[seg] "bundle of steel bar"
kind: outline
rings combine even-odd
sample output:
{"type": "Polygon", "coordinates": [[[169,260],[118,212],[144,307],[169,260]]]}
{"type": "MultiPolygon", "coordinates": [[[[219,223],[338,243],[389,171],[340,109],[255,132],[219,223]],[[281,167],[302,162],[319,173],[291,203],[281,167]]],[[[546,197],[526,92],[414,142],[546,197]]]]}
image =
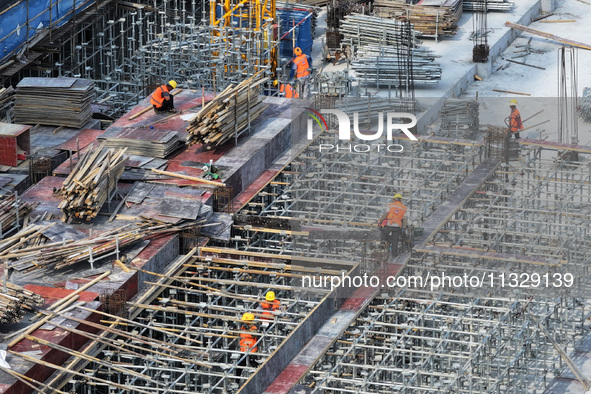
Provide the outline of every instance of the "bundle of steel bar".
{"type": "Polygon", "coordinates": [[[21,203],[15,194],[12,194],[0,199],[0,238],[5,234],[9,232],[9,230],[19,225],[20,221],[23,219],[39,205],[39,203],[33,203],[27,202],[21,203]]]}
{"type": "Polygon", "coordinates": [[[187,140],[188,144],[202,143],[212,147],[218,147],[233,137],[238,137],[241,132],[250,127],[250,123],[256,119],[265,109],[260,92],[260,85],[266,80],[257,75],[242,82],[236,86],[230,85],[197,113],[189,123],[187,140]]]}
{"type": "Polygon", "coordinates": [[[14,90],[11,85],[7,88],[0,88],[0,120],[8,123],[12,123],[11,119],[11,115],[9,110],[12,106],[14,102],[14,90]]]}
{"type": "Polygon", "coordinates": [[[410,4],[403,0],[376,0],[374,3],[374,11],[377,16],[387,18],[393,18],[411,22],[416,30],[423,36],[432,36],[434,37],[446,34],[455,34],[457,28],[457,24],[462,14],[462,0],[430,0],[422,1],[420,5],[410,4]]]}
{"type": "Polygon", "coordinates": [[[17,86],[14,110],[16,123],[50,125],[82,128],[92,117],[91,103],[94,97],[94,82],[89,79],[67,78],[35,78],[29,77],[21,80],[17,86]]]}
{"type": "MultiPolygon", "coordinates": [[[[487,0],[486,11],[510,11],[514,7],[515,3],[510,1],[504,0],[487,0]]],[[[463,11],[474,11],[480,9],[482,2],[480,1],[468,1],[464,0],[463,5],[463,11]]]]}
{"type": "Polygon", "coordinates": [[[587,87],[583,90],[583,94],[579,102],[579,116],[583,118],[584,121],[588,123],[591,122],[591,88],[587,87]]]}
{"type": "Polygon", "coordinates": [[[317,75],[314,81],[316,85],[316,90],[320,95],[329,96],[344,96],[351,90],[351,78],[346,71],[336,71],[334,72],[325,72],[317,75]]]}
{"type": "Polygon", "coordinates": [[[429,84],[435,84],[441,79],[442,71],[440,64],[434,62],[435,57],[429,49],[417,48],[406,50],[396,47],[364,46],[358,50],[357,54],[358,58],[352,62],[352,66],[359,80],[366,83],[385,86],[385,85],[406,86],[411,80],[416,83],[429,84]],[[409,61],[407,52],[411,52],[411,63],[410,68],[406,66],[409,61]]]}
{"type": "Polygon", "coordinates": [[[107,148],[103,148],[87,152],[63,183],[60,192],[65,200],[58,206],[64,213],[64,222],[73,217],[89,220],[96,217],[102,206],[112,194],[116,188],[117,182],[125,168],[124,164],[126,159],[125,152],[127,148],[118,150],[107,148]]]}
{"type": "Polygon", "coordinates": [[[441,110],[441,116],[442,120],[440,130],[441,135],[446,137],[465,138],[472,138],[479,130],[479,103],[471,99],[461,99],[451,98],[446,100],[441,110]]]}
{"type": "Polygon", "coordinates": [[[93,262],[112,255],[121,249],[142,240],[150,239],[191,229],[202,225],[204,221],[188,221],[178,224],[167,224],[146,219],[141,225],[128,225],[103,232],[99,234],[76,240],[68,240],[64,242],[48,243],[39,246],[20,249],[8,249],[0,252],[0,259],[9,260],[8,267],[17,269],[22,265],[41,267],[53,267],[58,269],[81,262],[89,261],[93,262]]]}
{"type": "Polygon", "coordinates": [[[29,309],[32,307],[37,307],[43,305],[44,301],[42,297],[35,293],[13,283],[7,282],[5,287],[0,294],[0,324],[17,323],[21,321],[25,313],[25,309],[29,309]]]}
{"type": "Polygon", "coordinates": [[[359,48],[369,45],[391,45],[395,46],[400,45],[416,47],[421,43],[415,38],[412,30],[409,32],[404,23],[399,21],[371,16],[356,14],[347,15],[341,23],[340,32],[343,36],[342,43],[347,45],[356,46],[359,48]]]}

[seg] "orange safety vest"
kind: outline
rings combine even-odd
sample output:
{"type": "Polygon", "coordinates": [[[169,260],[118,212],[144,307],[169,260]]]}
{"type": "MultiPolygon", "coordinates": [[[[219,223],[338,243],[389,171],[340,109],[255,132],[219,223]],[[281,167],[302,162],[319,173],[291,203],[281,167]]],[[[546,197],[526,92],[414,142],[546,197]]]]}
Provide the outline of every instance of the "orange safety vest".
{"type": "Polygon", "coordinates": [[[257,352],[257,347],[255,346],[257,341],[248,331],[252,331],[257,332],[257,327],[253,325],[249,328],[243,325],[241,328],[244,332],[240,333],[240,352],[247,352],[250,350],[251,354],[257,352]]]}
{"type": "Polygon", "coordinates": [[[280,301],[276,299],[271,302],[270,303],[266,301],[260,304],[263,310],[262,314],[271,317],[273,312],[278,310],[280,306],[280,301]]]}
{"type": "Polygon", "coordinates": [[[395,224],[399,226],[397,227],[402,227],[402,221],[408,209],[402,203],[398,201],[393,201],[389,206],[389,211],[385,220],[386,221],[386,225],[391,226],[389,225],[395,224]]]}
{"type": "Polygon", "coordinates": [[[523,129],[523,127],[519,110],[517,108],[513,109],[510,116],[510,123],[509,121],[510,127],[510,131],[513,132],[517,132],[522,129],[523,129]]]}
{"type": "Polygon", "coordinates": [[[301,54],[294,59],[294,63],[297,67],[296,72],[296,78],[301,78],[306,76],[309,75],[309,67],[308,58],[306,54],[301,54]]]}
{"type": "Polygon", "coordinates": [[[281,84],[280,87],[280,91],[282,94],[285,90],[285,97],[288,98],[298,98],[299,96],[298,92],[289,84],[281,84]]]}
{"type": "Polygon", "coordinates": [[[152,95],[150,100],[151,104],[157,107],[158,108],[162,107],[163,101],[169,99],[169,93],[168,89],[166,85],[163,85],[158,88],[155,91],[152,95]]]}

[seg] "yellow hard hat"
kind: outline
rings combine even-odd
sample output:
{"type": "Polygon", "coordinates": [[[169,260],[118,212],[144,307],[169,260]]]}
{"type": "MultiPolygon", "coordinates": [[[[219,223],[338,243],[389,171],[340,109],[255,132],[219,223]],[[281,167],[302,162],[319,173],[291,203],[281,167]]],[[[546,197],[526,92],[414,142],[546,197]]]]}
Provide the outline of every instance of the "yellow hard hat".
{"type": "Polygon", "coordinates": [[[171,86],[172,86],[172,87],[174,90],[177,86],[177,82],[173,80],[171,80],[167,83],[171,86]]]}
{"type": "Polygon", "coordinates": [[[510,101],[510,106],[516,106],[518,104],[517,100],[513,99],[510,101]]]}
{"type": "Polygon", "coordinates": [[[274,80],[273,82],[273,86],[277,86],[278,84],[278,80],[274,80]]]}
{"type": "Polygon", "coordinates": [[[270,302],[270,301],[274,301],[276,297],[274,292],[272,291],[270,291],[266,293],[266,300],[270,302]]]}
{"type": "Polygon", "coordinates": [[[294,54],[297,56],[301,55],[302,53],[302,51],[300,47],[296,47],[294,50],[294,54]]]}
{"type": "Polygon", "coordinates": [[[402,200],[402,195],[398,193],[393,196],[393,200],[399,199],[402,200]]]}
{"type": "Polygon", "coordinates": [[[243,314],[241,320],[244,321],[253,321],[254,319],[254,314],[248,312],[243,314]]]}

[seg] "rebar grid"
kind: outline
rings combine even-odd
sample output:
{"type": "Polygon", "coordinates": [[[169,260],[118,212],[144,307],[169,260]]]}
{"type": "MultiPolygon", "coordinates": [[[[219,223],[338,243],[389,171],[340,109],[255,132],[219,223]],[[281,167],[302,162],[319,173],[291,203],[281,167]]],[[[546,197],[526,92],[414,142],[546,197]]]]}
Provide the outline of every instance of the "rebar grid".
{"type": "Polygon", "coordinates": [[[170,79],[176,79],[185,88],[221,91],[229,84],[239,82],[259,71],[270,70],[276,66],[276,36],[272,30],[270,17],[262,5],[249,2],[220,4],[215,1],[143,0],[134,3],[128,2],[118,3],[75,26],[70,34],[65,34],[45,48],[47,55],[43,60],[45,76],[68,76],[95,79],[97,91],[97,101],[113,106],[110,114],[123,114],[152,92],[157,86],[170,79]],[[214,24],[216,16],[225,16],[225,22],[214,24]],[[234,11],[228,14],[223,6],[228,6],[234,11]]]}
{"type": "Polygon", "coordinates": [[[557,352],[536,321],[553,333],[555,339],[565,351],[571,350],[589,330],[588,305],[572,300],[541,300],[481,297],[473,298],[447,293],[434,294],[428,291],[404,290],[392,298],[378,296],[370,305],[332,346],[301,382],[314,388],[313,393],[434,393],[523,392],[534,393],[543,392],[548,378],[559,373],[564,366],[557,352]]]}
{"type": "MultiPolygon", "coordinates": [[[[371,143],[382,144],[381,152],[375,149],[366,153],[348,152],[349,143],[340,143],[334,130],[323,133],[283,171],[248,203],[240,213],[265,217],[282,217],[306,225],[354,228],[371,230],[376,229],[377,222],[395,193],[401,193],[408,210],[407,219],[418,227],[447,197],[482,160],[482,146],[463,146],[450,143],[411,143],[396,141],[405,145],[403,153],[391,153],[386,151],[387,140],[376,140],[371,143]],[[339,151],[321,152],[318,147],[322,144],[339,145],[339,151]]],[[[347,238],[325,241],[286,234],[268,233],[240,234],[237,246],[252,250],[284,253],[289,251],[306,255],[338,258],[344,254],[361,258],[377,248],[376,239],[364,243],[347,238]]]]}
{"type": "MultiPolygon", "coordinates": [[[[303,288],[299,286],[302,275],[340,275],[342,266],[316,262],[307,268],[306,263],[272,257],[242,255],[238,252],[226,253],[222,252],[191,260],[166,283],[155,286],[150,302],[146,304],[129,304],[142,310],[133,320],[142,325],[124,324],[118,327],[132,335],[131,339],[116,335],[97,357],[101,362],[90,362],[83,371],[89,375],[125,385],[129,390],[140,389],[156,393],[161,392],[177,393],[188,392],[211,393],[234,393],[298,325],[329,291],[322,288],[303,288]],[[247,354],[239,349],[241,317],[244,312],[254,312],[258,331],[250,334],[257,339],[257,352],[247,354]],[[274,291],[281,304],[281,311],[265,316],[259,306],[268,290],[274,291]],[[113,364],[134,373],[112,369],[113,364]],[[138,358],[138,352],[146,356],[138,358]],[[163,350],[162,345],[170,350],[163,350]]],[[[98,382],[73,379],[66,387],[70,392],[94,394],[127,392],[98,382]]]]}
{"type": "Polygon", "coordinates": [[[432,240],[433,245],[453,247],[473,248],[483,251],[507,254],[519,254],[556,263],[586,264],[591,257],[591,243],[588,236],[591,230],[589,216],[591,212],[591,167],[586,157],[581,157],[580,161],[559,160],[544,159],[537,149],[524,155],[521,163],[517,163],[516,167],[502,166],[497,170],[494,177],[486,181],[482,186],[441,230],[432,240]]]}

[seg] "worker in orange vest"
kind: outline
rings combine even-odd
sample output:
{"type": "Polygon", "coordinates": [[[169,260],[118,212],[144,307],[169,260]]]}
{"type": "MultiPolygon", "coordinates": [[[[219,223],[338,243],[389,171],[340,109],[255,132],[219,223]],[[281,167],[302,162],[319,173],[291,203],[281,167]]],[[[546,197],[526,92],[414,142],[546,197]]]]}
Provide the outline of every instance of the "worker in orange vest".
{"type": "MultiPolygon", "coordinates": [[[[253,337],[252,333],[258,333],[258,328],[254,322],[255,317],[253,313],[247,313],[242,314],[240,330],[241,330],[239,343],[240,351],[246,354],[241,359],[237,366],[244,367],[251,366],[251,356],[258,351],[256,344],[257,342],[257,337],[253,337]]],[[[237,373],[240,377],[244,368],[237,368],[237,373]]]]}
{"type": "Polygon", "coordinates": [[[405,216],[408,208],[402,204],[402,196],[398,193],[393,196],[393,202],[389,204],[389,211],[381,217],[380,220],[379,226],[381,230],[382,237],[382,241],[390,241],[391,249],[391,257],[396,257],[398,249],[398,244],[402,231],[402,229],[406,227],[406,221],[405,216]]]}
{"type": "Polygon", "coordinates": [[[153,106],[155,112],[157,113],[166,111],[171,112],[177,112],[174,106],[174,97],[170,92],[177,87],[177,83],[173,80],[171,80],[166,84],[162,85],[156,89],[152,95],[150,101],[153,106]]]}
{"type": "Polygon", "coordinates": [[[268,320],[272,320],[273,316],[272,312],[278,311],[280,307],[280,301],[276,297],[275,293],[272,291],[268,291],[265,297],[265,301],[260,303],[260,308],[263,309],[263,319],[268,320]]]}
{"type": "Polygon", "coordinates": [[[290,74],[290,79],[293,80],[294,74],[298,84],[298,88],[299,96],[305,97],[307,92],[306,87],[308,81],[312,70],[312,61],[311,57],[303,53],[300,47],[295,47],[294,52],[295,57],[292,61],[292,68],[290,74]]]}
{"type": "MultiPolygon", "coordinates": [[[[520,139],[519,131],[524,128],[521,119],[520,112],[516,107],[518,103],[514,98],[510,102],[511,113],[509,117],[508,116],[508,121],[509,131],[513,134],[515,139],[520,139]]],[[[507,118],[505,121],[507,122],[507,118]]]]}

